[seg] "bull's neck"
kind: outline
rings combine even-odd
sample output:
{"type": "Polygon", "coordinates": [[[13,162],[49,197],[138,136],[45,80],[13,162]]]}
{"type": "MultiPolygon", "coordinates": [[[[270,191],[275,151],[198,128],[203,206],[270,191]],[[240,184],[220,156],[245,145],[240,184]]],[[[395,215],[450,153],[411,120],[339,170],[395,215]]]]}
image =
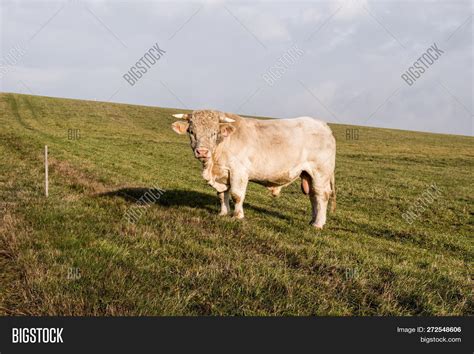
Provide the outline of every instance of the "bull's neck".
{"type": "Polygon", "coordinates": [[[225,141],[216,145],[216,147],[213,152],[212,151],[211,157],[208,161],[204,162],[203,167],[206,167],[209,163],[209,165],[218,164],[219,161],[222,155],[223,150],[223,146],[225,142],[225,141]]]}
{"type": "Polygon", "coordinates": [[[211,158],[208,160],[203,162],[202,167],[203,165],[203,172],[202,174],[203,178],[209,181],[213,180],[213,175],[212,170],[214,166],[219,164],[219,160],[222,154],[222,148],[223,142],[219,144],[218,144],[213,152],[212,151],[211,158]]]}

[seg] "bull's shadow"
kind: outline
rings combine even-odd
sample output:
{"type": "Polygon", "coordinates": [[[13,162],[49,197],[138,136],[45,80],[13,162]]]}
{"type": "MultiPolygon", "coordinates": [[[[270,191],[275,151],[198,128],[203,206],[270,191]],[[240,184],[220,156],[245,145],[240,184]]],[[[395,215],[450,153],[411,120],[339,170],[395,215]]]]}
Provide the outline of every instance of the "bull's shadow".
{"type": "Polygon", "coordinates": [[[215,211],[218,204],[218,200],[217,195],[215,196],[191,190],[172,189],[162,190],[151,188],[129,187],[131,188],[122,188],[104,193],[103,193],[98,196],[115,197],[119,197],[131,203],[139,202],[141,198],[147,194],[154,197],[147,200],[152,203],[166,207],[172,207],[187,206],[205,209],[211,211],[215,211]]]}
{"type": "MultiPolygon", "coordinates": [[[[220,205],[217,194],[213,195],[191,190],[175,189],[160,190],[152,188],[131,187],[127,188],[122,188],[97,195],[100,197],[118,197],[130,202],[138,202],[147,193],[154,196],[152,203],[165,207],[173,207],[186,206],[194,208],[198,208],[206,210],[212,213],[217,213],[220,209],[220,205]]],[[[264,208],[258,207],[246,202],[243,208],[248,208],[252,210],[283,219],[289,219],[289,217],[276,211],[268,210],[264,208]]]]}

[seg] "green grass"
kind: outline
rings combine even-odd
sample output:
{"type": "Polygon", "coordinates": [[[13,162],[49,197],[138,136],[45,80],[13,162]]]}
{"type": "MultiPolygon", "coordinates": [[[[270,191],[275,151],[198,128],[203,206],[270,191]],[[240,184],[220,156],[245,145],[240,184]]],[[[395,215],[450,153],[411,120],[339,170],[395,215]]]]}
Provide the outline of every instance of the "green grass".
{"type": "Polygon", "coordinates": [[[176,135],[169,127],[177,110],[13,94],[0,94],[0,315],[59,315],[460,315],[473,314],[472,282],[473,264],[473,137],[467,137],[359,127],[359,140],[346,140],[346,125],[331,125],[338,143],[336,175],[338,206],[336,213],[329,214],[326,229],[320,232],[309,226],[310,204],[296,183],[283,190],[280,198],[273,198],[265,188],[250,184],[245,204],[246,218],[242,221],[217,216],[218,204],[215,192],[202,180],[200,165],[193,157],[186,137],[176,135]],[[411,226],[400,217],[433,182],[443,193],[411,226]],[[146,190],[158,186],[166,191],[157,202],[145,209],[138,223],[129,226],[123,217],[125,213],[146,190]],[[43,149],[47,143],[50,154],[50,197],[44,198],[43,149]],[[68,129],[80,129],[80,140],[68,140],[68,129]]]}

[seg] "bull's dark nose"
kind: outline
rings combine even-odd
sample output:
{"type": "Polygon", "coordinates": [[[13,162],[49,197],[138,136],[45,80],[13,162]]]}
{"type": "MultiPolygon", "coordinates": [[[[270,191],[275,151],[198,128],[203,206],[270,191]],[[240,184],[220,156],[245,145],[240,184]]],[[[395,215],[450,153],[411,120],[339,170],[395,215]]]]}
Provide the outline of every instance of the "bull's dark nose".
{"type": "Polygon", "coordinates": [[[196,157],[200,158],[201,157],[207,157],[208,152],[209,150],[205,148],[199,148],[195,150],[196,156],[196,157]]]}

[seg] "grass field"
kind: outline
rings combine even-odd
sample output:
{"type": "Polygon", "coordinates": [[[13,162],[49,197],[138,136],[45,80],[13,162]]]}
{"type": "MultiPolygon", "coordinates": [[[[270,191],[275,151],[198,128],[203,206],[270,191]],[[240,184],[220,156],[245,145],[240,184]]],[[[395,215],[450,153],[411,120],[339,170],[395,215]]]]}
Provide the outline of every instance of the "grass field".
{"type": "Polygon", "coordinates": [[[192,155],[187,137],[176,135],[169,127],[177,110],[13,94],[0,94],[0,314],[9,315],[469,315],[473,315],[473,196],[474,138],[373,128],[331,125],[337,140],[336,182],[338,203],[336,212],[328,215],[327,227],[320,233],[310,226],[310,204],[297,182],[284,190],[278,199],[262,186],[250,184],[245,205],[246,219],[239,221],[216,215],[219,208],[215,192],[202,180],[200,164],[192,155]],[[401,216],[434,182],[442,192],[411,225],[401,216]],[[158,187],[166,190],[157,202],[141,209],[143,213],[137,224],[127,224],[124,215],[148,189],[158,187]],[[49,145],[50,173],[50,197],[44,198],[43,145],[49,145]],[[346,129],[358,128],[358,140],[346,139],[346,129]],[[79,139],[70,139],[71,130],[79,129],[79,139]]]}

